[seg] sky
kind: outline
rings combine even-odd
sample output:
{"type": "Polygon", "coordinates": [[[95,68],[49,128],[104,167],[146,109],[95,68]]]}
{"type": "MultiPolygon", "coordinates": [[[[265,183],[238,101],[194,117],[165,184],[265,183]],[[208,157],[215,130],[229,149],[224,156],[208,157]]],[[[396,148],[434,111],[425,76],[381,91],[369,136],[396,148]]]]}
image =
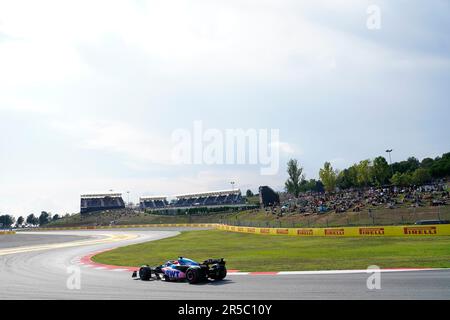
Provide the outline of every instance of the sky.
{"type": "Polygon", "coordinates": [[[243,191],[265,184],[282,191],[286,175],[286,163],[291,158],[299,159],[307,179],[318,178],[318,171],[325,161],[330,161],[335,169],[343,169],[363,159],[384,155],[387,148],[393,148],[392,161],[401,161],[412,155],[418,158],[435,157],[450,151],[449,101],[450,59],[450,2],[442,0],[421,1],[335,0],[298,1],[240,0],[212,1],[208,0],[118,1],[89,0],[47,1],[0,0],[0,213],[17,216],[46,211],[62,214],[79,212],[80,194],[112,191],[130,194],[130,200],[136,202],[141,195],[170,195],[231,188],[231,180],[243,191]],[[272,143],[279,155],[279,169],[276,174],[262,175],[259,164],[173,164],[171,155],[174,146],[173,133],[180,129],[193,133],[195,121],[201,121],[204,128],[224,132],[229,129],[279,130],[279,140],[272,143]],[[368,27],[370,19],[377,19],[378,28],[368,27]],[[373,16],[373,5],[379,14],[373,16]]]}

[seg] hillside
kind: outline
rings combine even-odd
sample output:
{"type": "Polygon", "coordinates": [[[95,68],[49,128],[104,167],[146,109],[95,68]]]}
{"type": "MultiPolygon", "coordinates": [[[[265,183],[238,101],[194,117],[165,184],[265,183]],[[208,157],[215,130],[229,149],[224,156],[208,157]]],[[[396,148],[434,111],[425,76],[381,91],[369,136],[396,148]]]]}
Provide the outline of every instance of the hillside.
{"type": "Polygon", "coordinates": [[[405,207],[394,209],[372,209],[370,215],[367,209],[359,212],[315,214],[308,215],[293,213],[287,213],[280,216],[279,211],[273,212],[259,209],[217,214],[167,216],[144,213],[135,211],[121,210],[99,212],[83,216],[78,214],[49,223],[44,227],[57,227],[96,226],[143,224],[164,224],[187,223],[225,223],[239,225],[268,226],[277,227],[315,227],[361,225],[389,225],[412,224],[419,220],[439,219],[444,220],[450,220],[450,206],[436,207],[429,206],[418,208],[405,207]]]}

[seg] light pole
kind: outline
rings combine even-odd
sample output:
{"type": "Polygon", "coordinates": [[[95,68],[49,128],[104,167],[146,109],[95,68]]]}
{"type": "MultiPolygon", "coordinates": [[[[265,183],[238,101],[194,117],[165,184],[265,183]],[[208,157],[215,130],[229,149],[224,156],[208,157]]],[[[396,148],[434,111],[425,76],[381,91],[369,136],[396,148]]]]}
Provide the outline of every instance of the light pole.
{"type": "Polygon", "coordinates": [[[127,207],[130,208],[130,198],[129,197],[130,191],[127,191],[127,207]]]}
{"type": "Polygon", "coordinates": [[[391,153],[393,150],[394,149],[387,149],[386,151],[389,155],[390,164],[392,176],[394,175],[392,164],[391,153]]]}

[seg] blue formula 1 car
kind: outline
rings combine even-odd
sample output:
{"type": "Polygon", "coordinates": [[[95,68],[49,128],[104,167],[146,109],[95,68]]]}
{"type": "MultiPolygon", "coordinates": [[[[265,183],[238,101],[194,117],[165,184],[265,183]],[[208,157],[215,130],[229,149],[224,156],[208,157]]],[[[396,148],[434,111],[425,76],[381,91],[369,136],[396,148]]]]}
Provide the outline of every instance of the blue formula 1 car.
{"type": "Polygon", "coordinates": [[[153,268],[147,265],[142,266],[138,271],[134,271],[132,277],[135,278],[139,278],[144,281],[149,281],[154,274],[156,280],[175,281],[187,280],[191,284],[195,284],[209,279],[221,281],[227,276],[227,270],[225,266],[226,262],[222,259],[209,259],[200,264],[190,259],[181,257],[177,260],[168,261],[164,264],[153,268]]]}

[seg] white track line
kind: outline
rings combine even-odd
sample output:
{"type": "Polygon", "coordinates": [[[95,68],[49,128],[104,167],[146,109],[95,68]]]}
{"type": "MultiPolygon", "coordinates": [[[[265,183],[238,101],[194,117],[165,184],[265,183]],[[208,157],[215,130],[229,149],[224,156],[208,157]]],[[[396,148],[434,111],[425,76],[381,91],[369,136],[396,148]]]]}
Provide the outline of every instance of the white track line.
{"type": "Polygon", "coordinates": [[[98,234],[98,236],[102,236],[106,238],[68,242],[63,243],[47,244],[40,245],[11,248],[0,249],[0,256],[14,254],[22,253],[39,251],[64,248],[67,248],[79,246],[87,246],[117,242],[127,240],[134,239],[138,237],[137,235],[129,234],[98,234]]]}
{"type": "Polygon", "coordinates": [[[267,274],[255,272],[229,272],[228,275],[231,276],[243,276],[247,275],[256,276],[260,275],[261,276],[287,275],[324,275],[331,274],[329,275],[338,274],[362,274],[379,272],[382,273],[405,272],[430,271],[449,270],[445,268],[434,268],[436,269],[428,268],[421,269],[392,269],[370,270],[363,269],[359,270],[334,270],[312,271],[291,271],[275,272],[274,274],[268,273],[267,274]]]}
{"type": "MultiPolygon", "coordinates": [[[[269,273],[266,274],[257,272],[229,272],[227,276],[272,276],[305,275],[324,275],[347,274],[365,274],[370,273],[372,274],[377,272],[384,273],[414,272],[425,271],[435,271],[450,270],[445,268],[439,268],[433,269],[425,268],[423,269],[392,269],[370,270],[335,270],[313,271],[289,271],[269,273]]],[[[104,267],[98,267],[94,265],[82,265],[82,267],[88,267],[96,270],[118,272],[132,272],[129,270],[120,268],[112,269],[104,267]]]]}
{"type": "Polygon", "coordinates": [[[292,271],[278,272],[277,275],[312,275],[335,274],[352,274],[371,273],[380,272],[380,273],[403,272],[427,271],[443,270],[445,269],[436,269],[424,268],[422,269],[382,269],[378,270],[370,269],[368,270],[364,269],[360,270],[334,270],[312,271],[292,271]]]}

